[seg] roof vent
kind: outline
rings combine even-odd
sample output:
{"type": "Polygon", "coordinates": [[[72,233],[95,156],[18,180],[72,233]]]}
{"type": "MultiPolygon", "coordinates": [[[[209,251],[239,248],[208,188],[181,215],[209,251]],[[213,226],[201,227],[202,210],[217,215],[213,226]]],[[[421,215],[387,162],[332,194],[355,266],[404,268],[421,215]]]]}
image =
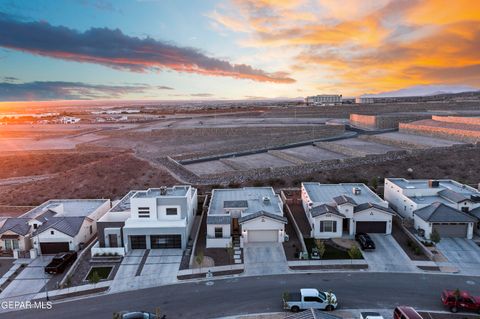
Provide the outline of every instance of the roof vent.
{"type": "Polygon", "coordinates": [[[429,180],[428,183],[429,188],[438,188],[439,186],[439,181],[437,180],[429,180]]]}
{"type": "Polygon", "coordinates": [[[166,195],[167,193],[167,188],[166,186],[162,186],[161,188],[160,186],[160,195],[166,195]]]}
{"type": "Polygon", "coordinates": [[[270,197],[266,196],[263,197],[263,202],[266,204],[270,203],[270,197]]]}
{"type": "Polygon", "coordinates": [[[360,195],[361,193],[361,189],[358,187],[354,187],[352,190],[353,194],[356,195],[360,195]]]}

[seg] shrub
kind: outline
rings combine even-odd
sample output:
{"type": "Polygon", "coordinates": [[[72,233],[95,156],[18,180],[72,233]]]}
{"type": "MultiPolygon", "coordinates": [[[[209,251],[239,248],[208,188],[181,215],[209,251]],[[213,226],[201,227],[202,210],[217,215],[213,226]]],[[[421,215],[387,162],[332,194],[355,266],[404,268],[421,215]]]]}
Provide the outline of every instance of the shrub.
{"type": "Polygon", "coordinates": [[[351,259],[360,259],[362,258],[362,254],[359,248],[355,245],[348,250],[348,255],[349,255],[351,259]]]}
{"type": "Polygon", "coordinates": [[[414,249],[414,254],[416,255],[420,255],[421,254],[421,250],[419,246],[416,246],[414,249]]]}
{"type": "Polygon", "coordinates": [[[231,181],[228,185],[229,188],[239,188],[240,186],[240,184],[232,181],[232,183],[231,181]]]}
{"type": "Polygon", "coordinates": [[[264,182],[260,180],[254,180],[253,182],[253,186],[255,187],[259,187],[264,186],[264,182]]]}
{"type": "Polygon", "coordinates": [[[91,275],[89,279],[89,281],[91,284],[95,284],[99,282],[100,281],[100,277],[96,271],[94,271],[91,275]]]}
{"type": "Polygon", "coordinates": [[[406,241],[408,247],[412,248],[414,246],[414,242],[410,239],[407,239],[407,243],[406,241]]]}
{"type": "Polygon", "coordinates": [[[318,250],[319,256],[321,258],[322,258],[326,250],[326,248],[324,242],[321,240],[316,240],[315,243],[318,250]]]}
{"type": "Polygon", "coordinates": [[[435,243],[436,243],[440,242],[441,238],[439,232],[434,229],[431,234],[430,237],[431,240],[435,243]]]}

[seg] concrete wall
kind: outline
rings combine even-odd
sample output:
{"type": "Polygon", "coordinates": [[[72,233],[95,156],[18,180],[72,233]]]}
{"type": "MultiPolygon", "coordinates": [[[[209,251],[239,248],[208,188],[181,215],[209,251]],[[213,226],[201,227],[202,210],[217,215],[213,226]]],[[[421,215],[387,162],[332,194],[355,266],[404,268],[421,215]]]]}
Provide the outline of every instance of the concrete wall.
{"type": "Polygon", "coordinates": [[[476,130],[461,127],[462,124],[456,123],[460,125],[457,127],[438,126],[430,125],[431,122],[417,121],[419,122],[407,123],[400,123],[399,128],[400,132],[412,134],[416,134],[446,139],[458,141],[469,142],[475,142],[480,141],[480,127],[476,130]]]}
{"type": "Polygon", "coordinates": [[[470,117],[450,116],[438,116],[434,115],[433,117],[432,115],[432,120],[437,121],[449,123],[467,124],[470,125],[480,125],[480,117],[470,117]]]}

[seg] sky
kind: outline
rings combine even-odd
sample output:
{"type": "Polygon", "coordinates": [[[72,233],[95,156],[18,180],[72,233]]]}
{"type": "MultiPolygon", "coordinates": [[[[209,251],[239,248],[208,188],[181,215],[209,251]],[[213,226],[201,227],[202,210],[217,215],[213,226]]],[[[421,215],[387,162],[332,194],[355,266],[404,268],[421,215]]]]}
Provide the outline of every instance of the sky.
{"type": "Polygon", "coordinates": [[[474,0],[298,0],[236,0],[224,1],[202,0],[96,0],[26,1],[0,0],[0,101],[35,101],[101,99],[153,99],[166,100],[294,98],[317,94],[340,94],[350,96],[396,92],[422,94],[428,93],[473,90],[480,89],[480,1],[474,0]]]}

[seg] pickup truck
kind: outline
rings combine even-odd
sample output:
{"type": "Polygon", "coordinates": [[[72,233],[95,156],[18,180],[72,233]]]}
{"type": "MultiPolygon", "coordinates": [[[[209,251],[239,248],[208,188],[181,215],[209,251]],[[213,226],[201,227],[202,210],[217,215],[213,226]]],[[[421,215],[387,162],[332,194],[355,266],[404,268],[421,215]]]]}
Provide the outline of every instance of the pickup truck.
{"type": "Polygon", "coordinates": [[[77,257],[77,253],[75,252],[63,252],[65,253],[60,253],[56,255],[55,256],[52,260],[44,269],[46,273],[53,274],[57,274],[61,273],[70,265],[75,261],[77,257]]]}
{"type": "Polygon", "coordinates": [[[379,313],[375,312],[361,312],[360,315],[360,319],[385,319],[379,313]]]}
{"type": "Polygon", "coordinates": [[[441,299],[443,305],[449,308],[451,312],[455,313],[462,309],[473,311],[480,313],[480,296],[474,296],[466,291],[454,290],[445,290],[442,292],[441,299]]]}
{"type": "Polygon", "coordinates": [[[330,311],[336,309],[338,304],[336,296],[330,292],[322,292],[312,288],[303,288],[298,292],[291,292],[283,294],[283,308],[287,310],[291,310],[293,312],[297,312],[301,310],[310,309],[318,309],[330,311]]]}

